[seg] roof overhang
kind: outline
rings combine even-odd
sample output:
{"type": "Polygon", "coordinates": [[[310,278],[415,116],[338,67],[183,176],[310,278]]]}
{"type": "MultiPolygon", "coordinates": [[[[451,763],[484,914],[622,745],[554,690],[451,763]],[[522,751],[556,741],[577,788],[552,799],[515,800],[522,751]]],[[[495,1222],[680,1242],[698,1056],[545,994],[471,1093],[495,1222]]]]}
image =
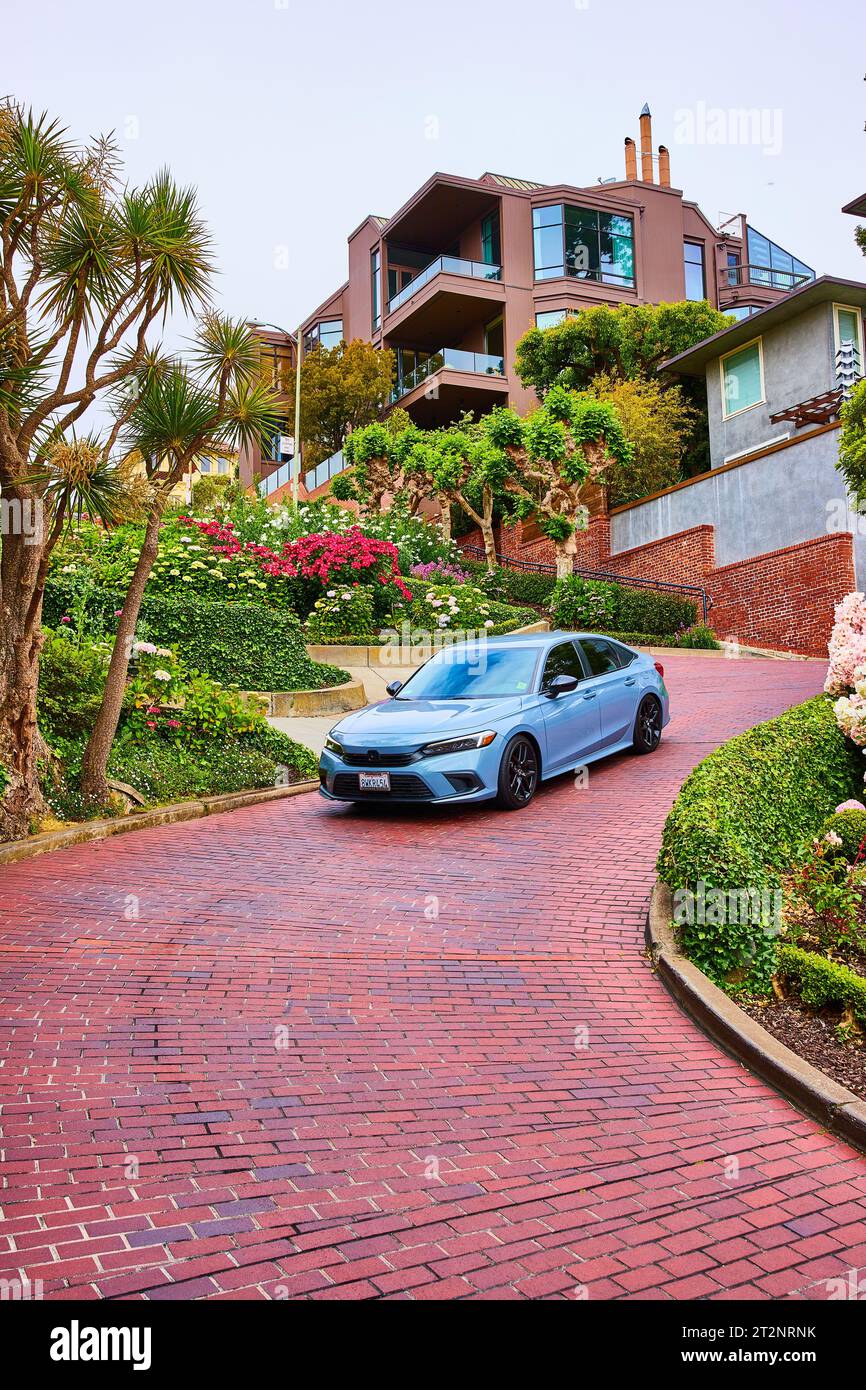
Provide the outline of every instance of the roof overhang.
{"type": "Polygon", "coordinates": [[[824,276],[810,282],[749,317],[706,339],[693,348],[662,363],[658,369],[697,377],[702,376],[708,363],[722,354],[726,353],[820,304],[838,302],[866,309],[866,283],[824,276]]]}
{"type": "Polygon", "coordinates": [[[391,219],[383,229],[383,237],[388,241],[437,254],[444,251],[456,241],[469,223],[489,212],[499,201],[503,189],[454,176],[438,173],[433,175],[391,219]]]}
{"type": "Polygon", "coordinates": [[[850,202],[842,208],[842,212],[856,216],[862,216],[866,217],[866,193],[850,202]]]}

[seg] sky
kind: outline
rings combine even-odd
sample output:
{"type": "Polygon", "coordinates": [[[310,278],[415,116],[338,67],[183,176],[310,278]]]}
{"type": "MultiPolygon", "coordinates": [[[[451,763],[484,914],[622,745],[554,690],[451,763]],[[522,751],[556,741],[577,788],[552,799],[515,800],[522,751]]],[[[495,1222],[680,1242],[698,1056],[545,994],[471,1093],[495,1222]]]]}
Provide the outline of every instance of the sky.
{"type": "Polygon", "coordinates": [[[854,222],[840,206],[866,191],[866,6],[833,0],[817,6],[804,0],[730,0],[722,6],[677,0],[520,0],[445,0],[414,6],[402,0],[151,0],[139,5],[106,0],[41,0],[37,6],[0,0],[3,16],[0,91],[57,116],[78,137],[114,130],[133,185],[167,164],[180,182],[195,184],[216,243],[219,305],[231,314],[292,327],[345,281],[348,235],[370,213],[390,215],[436,170],[477,178],[487,170],[545,182],[584,185],[623,175],[623,138],[638,135],[638,114],[646,101],[653,111],[655,141],[671,148],[672,181],[711,218],[746,211],[753,225],[820,272],[866,280],[866,265],[853,241],[854,222]]]}

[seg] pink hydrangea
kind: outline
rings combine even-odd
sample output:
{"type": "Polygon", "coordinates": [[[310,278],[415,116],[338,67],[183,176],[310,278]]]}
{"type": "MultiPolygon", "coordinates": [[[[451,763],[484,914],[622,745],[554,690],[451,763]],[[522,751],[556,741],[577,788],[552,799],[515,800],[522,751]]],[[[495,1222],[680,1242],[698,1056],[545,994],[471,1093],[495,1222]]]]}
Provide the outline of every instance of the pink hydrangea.
{"type": "Polygon", "coordinates": [[[866,811],[866,805],[855,799],[849,799],[837,806],[836,811],[836,815],[851,810],[862,811],[866,811]]]}
{"type": "Polygon", "coordinates": [[[836,606],[835,621],[829,644],[829,667],[825,683],[825,691],[832,695],[843,695],[852,690],[856,682],[858,669],[866,667],[866,595],[854,592],[848,595],[836,606]]]}

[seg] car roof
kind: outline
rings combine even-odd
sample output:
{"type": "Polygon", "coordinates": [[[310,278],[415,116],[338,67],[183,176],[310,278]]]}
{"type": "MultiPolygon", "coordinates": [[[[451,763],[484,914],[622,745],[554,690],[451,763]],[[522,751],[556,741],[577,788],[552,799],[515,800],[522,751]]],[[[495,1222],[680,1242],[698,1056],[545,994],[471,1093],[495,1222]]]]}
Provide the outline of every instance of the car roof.
{"type": "MultiPolygon", "coordinates": [[[[522,633],[508,634],[482,640],[491,648],[502,648],[526,646],[547,647],[558,644],[563,641],[589,637],[596,637],[604,635],[585,631],[581,632],[556,630],[551,632],[522,633]]],[[[623,646],[628,645],[616,638],[604,636],[604,640],[614,641],[623,646]]]]}

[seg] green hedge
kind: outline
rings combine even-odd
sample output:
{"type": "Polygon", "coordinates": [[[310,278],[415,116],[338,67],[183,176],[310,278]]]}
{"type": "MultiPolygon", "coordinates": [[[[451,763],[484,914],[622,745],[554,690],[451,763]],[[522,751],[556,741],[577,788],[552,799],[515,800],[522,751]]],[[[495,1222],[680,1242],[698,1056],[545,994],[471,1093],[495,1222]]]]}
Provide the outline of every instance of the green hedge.
{"type": "Polygon", "coordinates": [[[597,630],[602,627],[611,632],[647,632],[672,636],[696,623],[697,609],[694,601],[650,589],[636,588],[605,581],[586,580],[577,574],[558,581],[551,596],[550,609],[556,626],[569,630],[597,630]]]}
{"type": "Polygon", "coordinates": [[[547,607],[556,582],[555,575],[499,567],[489,570],[483,562],[467,561],[462,555],[458,563],[472,574],[474,580],[492,599],[517,606],[547,607]]]}
{"type": "Polygon", "coordinates": [[[795,986],[802,1001],[808,1008],[817,1010],[827,1005],[849,1006],[858,1023],[866,1024],[866,978],[844,965],[791,945],[781,945],[778,954],[778,973],[795,986]]]}
{"type": "MultiPolygon", "coordinates": [[[[698,884],[728,892],[776,890],[804,840],[812,836],[835,806],[856,794],[862,784],[862,757],[837,728],[831,700],[820,696],[732,739],[702,762],[687,779],[665,825],[658,868],[661,879],[674,891],[698,892],[698,884]]],[[[751,921],[727,920],[718,925],[708,921],[678,922],[682,943],[687,955],[717,984],[748,983],[750,988],[766,990],[775,962],[775,941],[751,921]]]]}
{"type": "MultiPolygon", "coordinates": [[[[340,668],[315,663],[307,656],[303,630],[297,617],[290,612],[247,603],[221,603],[184,595],[145,596],[141,608],[139,630],[158,644],[177,647],[185,663],[224,684],[235,684],[244,690],[285,691],[334,686],[350,679],[340,668]]],[[[54,579],[47,584],[43,616],[46,624],[53,627],[75,607],[76,588],[54,579]]],[[[87,597],[87,621],[111,633],[116,625],[115,612],[122,604],[122,594],[96,590],[87,597]]]]}

